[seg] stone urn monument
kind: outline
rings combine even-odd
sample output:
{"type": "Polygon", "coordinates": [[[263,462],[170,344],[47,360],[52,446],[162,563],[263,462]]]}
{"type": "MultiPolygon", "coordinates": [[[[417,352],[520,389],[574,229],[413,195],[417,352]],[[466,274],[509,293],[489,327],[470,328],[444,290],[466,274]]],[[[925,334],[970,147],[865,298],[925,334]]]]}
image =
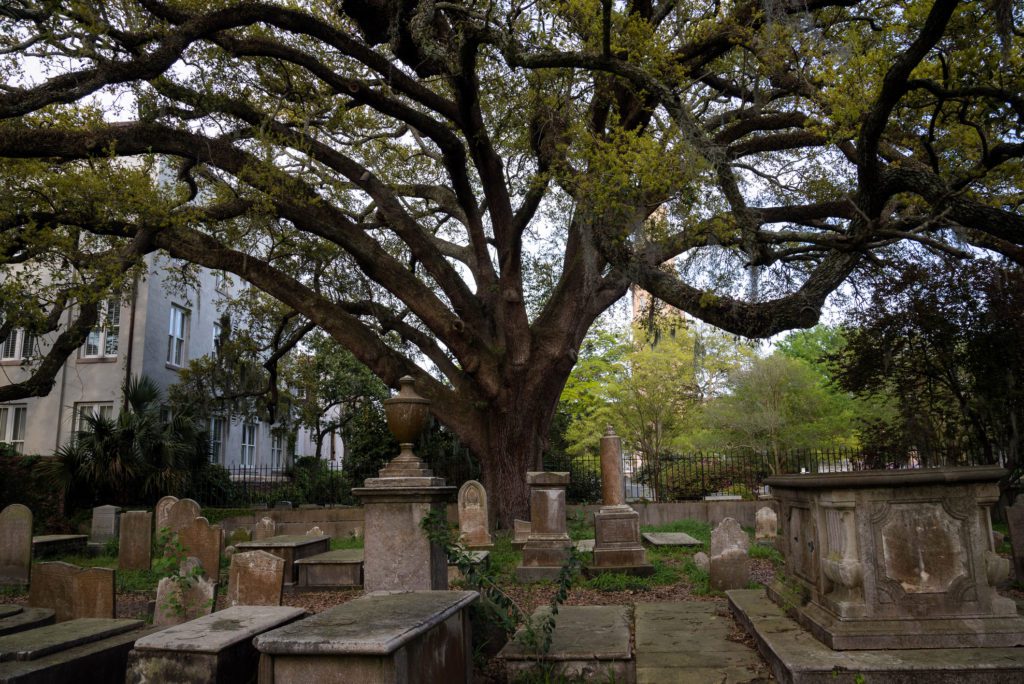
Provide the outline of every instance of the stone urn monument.
{"type": "Polygon", "coordinates": [[[363,584],[365,592],[384,591],[447,590],[447,558],[443,548],[429,541],[419,523],[432,510],[444,516],[447,503],[453,498],[456,488],[445,485],[444,479],[437,477],[413,451],[413,443],[426,426],[429,418],[429,401],[416,393],[412,376],[405,376],[399,380],[400,388],[399,394],[384,402],[388,426],[400,445],[400,453],[379,471],[379,476],[365,480],[364,487],[353,489],[353,494],[363,501],[365,518],[363,584]]]}

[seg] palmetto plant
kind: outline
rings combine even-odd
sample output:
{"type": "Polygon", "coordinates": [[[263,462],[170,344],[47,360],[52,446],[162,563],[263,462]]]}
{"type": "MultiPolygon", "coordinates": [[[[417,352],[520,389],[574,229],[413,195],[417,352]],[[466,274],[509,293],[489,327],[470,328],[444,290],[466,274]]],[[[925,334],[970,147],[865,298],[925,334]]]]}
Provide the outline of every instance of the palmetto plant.
{"type": "Polygon", "coordinates": [[[207,436],[196,420],[180,411],[167,420],[161,417],[162,391],[147,375],[130,378],[125,387],[125,406],[116,418],[84,413],[73,440],[59,448],[46,465],[48,479],[70,499],[91,499],[119,503],[138,503],[172,491],[181,491],[187,484],[191,474],[205,457],[207,436]]]}

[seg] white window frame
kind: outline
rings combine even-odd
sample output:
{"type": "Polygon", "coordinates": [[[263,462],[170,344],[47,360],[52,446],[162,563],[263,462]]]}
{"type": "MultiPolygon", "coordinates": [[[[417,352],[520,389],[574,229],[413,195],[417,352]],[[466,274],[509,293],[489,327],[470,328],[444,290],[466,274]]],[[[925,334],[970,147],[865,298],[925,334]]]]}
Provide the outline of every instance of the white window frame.
{"type": "Polygon", "coordinates": [[[174,368],[181,368],[188,362],[188,351],[187,347],[190,322],[190,311],[183,307],[171,304],[168,333],[167,365],[174,368]]]}
{"type": "Polygon", "coordinates": [[[270,436],[270,444],[271,466],[273,470],[281,470],[284,458],[286,441],[285,436],[280,432],[271,431],[270,436]]]}
{"type": "Polygon", "coordinates": [[[88,359],[99,359],[116,358],[119,350],[120,315],[121,303],[119,298],[111,297],[99,303],[99,315],[96,327],[92,328],[89,332],[86,340],[81,348],[80,357],[88,359]]]}
{"type": "Polygon", "coordinates": [[[12,328],[9,334],[4,340],[0,341],[0,360],[7,361],[13,361],[20,358],[19,349],[19,338],[21,331],[19,328],[12,328]]]}
{"type": "Polygon", "coordinates": [[[24,450],[25,435],[27,426],[27,404],[9,404],[0,406],[0,441],[11,446],[16,453],[23,454],[24,450]]]}
{"type": "Polygon", "coordinates": [[[243,422],[241,433],[240,462],[242,467],[247,468],[255,467],[257,434],[257,423],[243,422]]]}
{"type": "Polygon", "coordinates": [[[87,410],[92,415],[112,419],[114,416],[114,406],[113,402],[76,402],[73,407],[72,428],[72,436],[77,437],[78,433],[82,430],[83,422],[83,416],[87,410]]]}
{"type": "Polygon", "coordinates": [[[210,444],[209,461],[214,464],[222,464],[227,433],[227,420],[223,417],[215,416],[210,418],[209,426],[210,444]]]}

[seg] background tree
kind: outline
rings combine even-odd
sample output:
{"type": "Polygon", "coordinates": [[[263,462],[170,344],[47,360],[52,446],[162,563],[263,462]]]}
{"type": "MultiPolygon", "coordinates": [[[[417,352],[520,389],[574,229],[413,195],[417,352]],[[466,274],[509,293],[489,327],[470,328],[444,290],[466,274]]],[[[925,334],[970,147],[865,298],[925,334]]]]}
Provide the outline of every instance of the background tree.
{"type": "MultiPolygon", "coordinates": [[[[0,38],[0,175],[7,193],[0,206],[0,254],[5,261],[63,271],[75,283],[87,268],[106,274],[111,286],[152,250],[240,276],[340,342],[389,386],[411,373],[439,419],[478,455],[502,525],[526,510],[525,470],[537,466],[557,402],[588,327],[635,280],[664,301],[734,333],[758,336],[815,323],[827,296],[864,263],[906,256],[891,247],[904,240],[963,257],[962,240],[1021,262],[1024,222],[1019,210],[1022,59],[1009,45],[1018,16],[991,12],[984,2],[855,0],[695,2],[446,3],[386,0],[338,3],[87,0],[67,5],[40,0],[15,0],[0,7],[5,23],[0,38]],[[166,169],[157,183],[120,157],[156,154],[166,169]],[[666,206],[665,221],[647,222],[659,206],[666,206]],[[677,270],[662,266],[678,255],[677,270]]],[[[54,289],[22,278],[10,301],[33,297],[37,330],[57,330],[62,310],[79,306],[87,320],[95,292],[54,289]]],[[[64,357],[81,343],[73,335],[51,347],[29,381],[0,393],[0,399],[45,394],[64,357]]]]}

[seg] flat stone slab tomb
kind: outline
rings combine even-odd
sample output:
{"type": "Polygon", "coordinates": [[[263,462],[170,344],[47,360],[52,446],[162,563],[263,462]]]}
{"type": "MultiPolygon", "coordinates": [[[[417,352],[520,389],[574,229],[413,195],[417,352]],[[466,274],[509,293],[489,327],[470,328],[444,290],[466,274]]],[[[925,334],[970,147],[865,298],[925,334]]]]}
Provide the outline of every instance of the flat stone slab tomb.
{"type": "Polygon", "coordinates": [[[736,618],[756,640],[758,648],[778,681],[805,684],[853,684],[861,680],[873,684],[902,684],[906,682],[926,682],[930,684],[999,684],[1024,681],[1024,648],[1000,647],[948,648],[834,651],[813,636],[767,597],[764,590],[728,590],[729,605],[736,618]]]}
{"type": "Polygon", "coordinates": [[[363,549],[340,549],[326,552],[296,560],[295,565],[297,569],[297,586],[303,588],[324,588],[361,587],[363,583],[363,549]]]}
{"type": "Polygon", "coordinates": [[[256,637],[254,644],[260,654],[258,682],[262,684],[284,684],[292,682],[315,682],[319,684],[350,682],[372,682],[379,684],[406,682],[443,682],[450,684],[470,682],[472,675],[472,648],[468,607],[479,598],[473,591],[380,592],[372,593],[256,637]]]}
{"type": "Polygon", "coordinates": [[[69,554],[82,554],[86,552],[88,535],[42,535],[32,537],[32,551],[34,559],[44,559],[69,554]]]}
{"type": "Polygon", "coordinates": [[[255,680],[257,675],[259,655],[252,643],[254,637],[303,618],[308,613],[302,608],[278,606],[235,606],[146,636],[138,640],[129,656],[126,684],[154,684],[160,682],[188,682],[192,684],[246,684],[255,680]]]}
{"type": "Polygon", "coordinates": [[[140,631],[143,621],[122,619],[84,618],[38,628],[0,637],[0,684],[46,684],[79,681],[114,682],[124,681],[128,654],[137,638],[148,633],[140,631]]]}
{"type": "Polygon", "coordinates": [[[55,611],[47,608],[35,608],[16,605],[0,605],[0,636],[54,624],[55,620],[55,611]]]}
{"type": "Polygon", "coordinates": [[[644,541],[654,546],[668,546],[701,547],[703,543],[688,534],[680,532],[671,533],[661,532],[645,532],[642,535],[644,541]]]}
{"type": "Polygon", "coordinates": [[[241,552],[259,550],[264,550],[285,560],[284,582],[285,586],[295,584],[298,580],[298,570],[294,561],[328,552],[330,548],[331,537],[327,535],[279,535],[257,541],[241,542],[236,545],[236,549],[241,552]]]}
{"type": "MultiPolygon", "coordinates": [[[[558,613],[551,649],[540,661],[553,665],[554,674],[596,682],[612,681],[630,684],[636,682],[630,643],[630,610],[628,606],[561,606],[558,613]]],[[[498,658],[503,660],[510,681],[534,669],[539,661],[537,655],[522,642],[525,633],[521,630],[499,653],[498,658]]],[[[534,618],[541,617],[550,608],[544,605],[534,613],[534,618]]]]}

